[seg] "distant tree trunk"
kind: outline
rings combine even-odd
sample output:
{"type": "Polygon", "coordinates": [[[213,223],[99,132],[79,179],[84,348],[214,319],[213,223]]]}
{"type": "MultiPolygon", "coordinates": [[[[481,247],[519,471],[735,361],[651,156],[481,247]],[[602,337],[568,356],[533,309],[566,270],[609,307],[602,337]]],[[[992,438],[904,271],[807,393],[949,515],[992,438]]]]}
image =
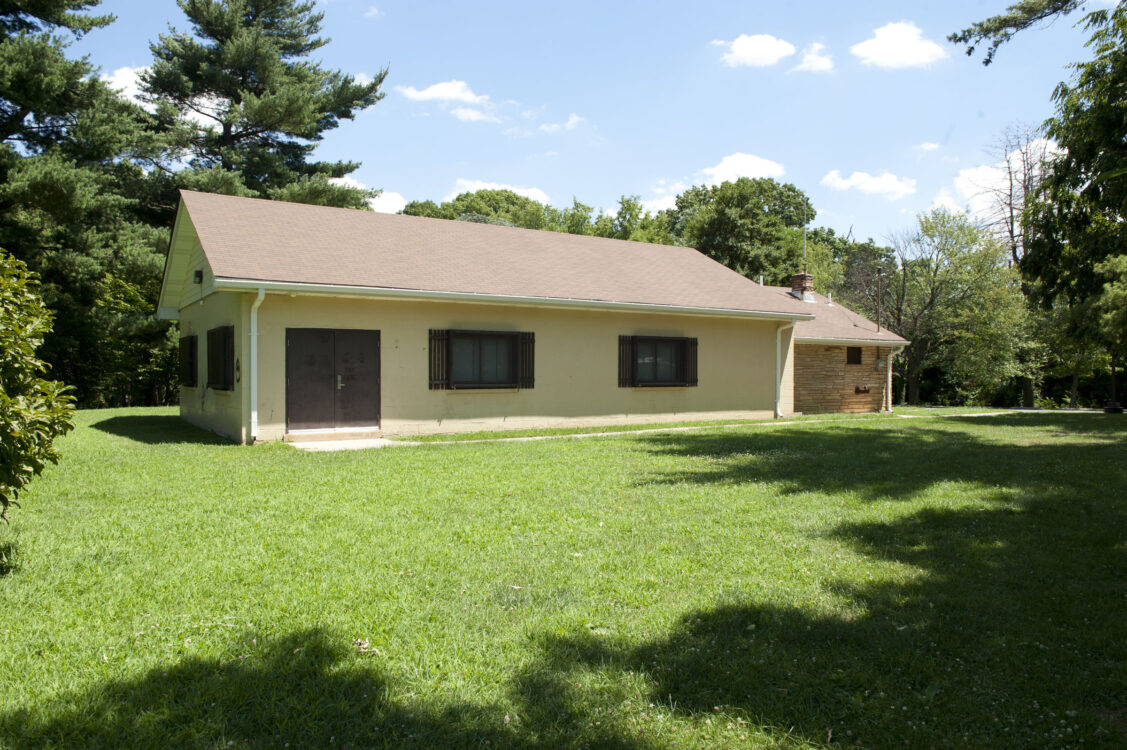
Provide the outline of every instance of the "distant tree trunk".
{"type": "Polygon", "coordinates": [[[1114,405],[1118,403],[1117,385],[1117,372],[1114,358],[1111,363],[1111,401],[1114,405]]]}
{"type": "Polygon", "coordinates": [[[1074,370],[1072,374],[1069,407],[1067,408],[1074,409],[1078,408],[1078,394],[1079,372],[1078,370],[1074,370]]]}
{"type": "Polygon", "coordinates": [[[1035,396],[1033,384],[1033,379],[1029,377],[1021,377],[1022,393],[1022,406],[1026,408],[1032,408],[1035,403],[1035,396]]]}
{"type": "Polygon", "coordinates": [[[906,376],[908,393],[907,396],[908,403],[911,405],[918,405],[920,402],[920,375],[919,368],[910,366],[906,376]]]}

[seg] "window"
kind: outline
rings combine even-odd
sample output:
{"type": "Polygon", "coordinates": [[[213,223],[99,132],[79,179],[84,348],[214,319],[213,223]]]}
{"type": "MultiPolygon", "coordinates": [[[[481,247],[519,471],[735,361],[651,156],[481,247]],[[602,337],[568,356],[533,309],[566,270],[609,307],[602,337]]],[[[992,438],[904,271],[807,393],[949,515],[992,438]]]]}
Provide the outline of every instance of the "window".
{"type": "Polygon", "coordinates": [[[858,365],[862,364],[862,347],[847,347],[846,351],[847,355],[847,365],[858,365]]]}
{"type": "Polygon", "coordinates": [[[534,334],[529,332],[449,330],[430,330],[429,385],[431,390],[502,388],[532,388],[534,384],[534,334]]]}
{"type": "Polygon", "coordinates": [[[697,375],[697,339],[676,337],[619,336],[619,387],[680,386],[696,386],[698,382],[697,375]]]}
{"type": "Polygon", "coordinates": [[[183,387],[196,387],[198,383],[198,337],[194,335],[180,337],[179,344],[180,384],[183,387]]]}
{"type": "Polygon", "coordinates": [[[234,390],[234,326],[227,325],[208,330],[207,339],[207,356],[208,374],[207,387],[218,390],[234,390]]]}

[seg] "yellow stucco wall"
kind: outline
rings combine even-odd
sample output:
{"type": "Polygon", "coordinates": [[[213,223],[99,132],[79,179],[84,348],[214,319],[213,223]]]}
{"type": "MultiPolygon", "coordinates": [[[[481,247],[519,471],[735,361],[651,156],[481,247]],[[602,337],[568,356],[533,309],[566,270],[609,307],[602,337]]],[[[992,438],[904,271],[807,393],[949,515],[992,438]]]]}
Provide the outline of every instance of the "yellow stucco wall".
{"type": "MultiPolygon", "coordinates": [[[[287,328],[378,329],[381,333],[381,432],[387,436],[494,429],[739,418],[771,418],[775,399],[775,334],[779,322],[748,319],[590,311],[453,303],[391,301],[269,294],[259,309],[259,441],[279,440],[285,436],[285,332],[287,328]],[[534,389],[433,391],[428,389],[428,330],[433,328],[528,331],[536,333],[534,389]],[[618,388],[617,383],[618,335],[660,335],[697,337],[699,386],[663,388],[618,388]]],[[[182,389],[181,414],[187,421],[243,442],[250,438],[249,361],[249,311],[253,293],[218,292],[181,310],[181,332],[199,335],[200,387],[182,389]],[[231,393],[206,389],[206,333],[210,327],[235,324],[236,352],[242,377],[231,393]]],[[[792,412],[788,356],[783,392],[784,413],[792,412]]],[[[789,333],[784,335],[783,350],[789,355],[792,351],[789,333]]]]}
{"type": "Polygon", "coordinates": [[[219,293],[213,294],[182,309],[179,323],[181,336],[198,335],[198,359],[197,388],[180,388],[180,415],[188,422],[241,442],[246,442],[247,432],[249,395],[246,380],[241,376],[248,372],[249,352],[249,340],[247,334],[247,312],[249,308],[249,296],[242,294],[219,293]],[[224,391],[207,388],[207,333],[209,329],[226,325],[235,325],[235,351],[238,377],[233,390],[224,391]]]}

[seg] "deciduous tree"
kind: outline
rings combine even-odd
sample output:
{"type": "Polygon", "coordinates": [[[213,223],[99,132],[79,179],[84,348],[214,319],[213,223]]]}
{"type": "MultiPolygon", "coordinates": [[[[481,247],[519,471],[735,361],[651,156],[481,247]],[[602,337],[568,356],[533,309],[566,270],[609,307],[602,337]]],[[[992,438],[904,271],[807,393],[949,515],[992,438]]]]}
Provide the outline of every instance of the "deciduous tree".
{"type": "Polygon", "coordinates": [[[789,284],[789,279],[801,266],[801,244],[795,245],[793,232],[815,218],[816,213],[807,196],[793,185],[779,183],[772,179],[739,178],[735,181],[713,186],[694,186],[677,196],[675,208],[668,212],[671,232],[678,242],[695,248],[736,271],[754,279],[762,275],[769,284],[789,284]]]}
{"type": "Polygon", "coordinates": [[[918,217],[918,229],[895,240],[898,267],[887,288],[889,327],[912,342],[902,357],[908,403],[920,403],[920,378],[926,368],[939,368],[966,397],[975,398],[1021,372],[1017,354],[1030,329],[1016,271],[1006,264],[1006,252],[989,232],[972,224],[965,216],[938,209],[918,217]]]}

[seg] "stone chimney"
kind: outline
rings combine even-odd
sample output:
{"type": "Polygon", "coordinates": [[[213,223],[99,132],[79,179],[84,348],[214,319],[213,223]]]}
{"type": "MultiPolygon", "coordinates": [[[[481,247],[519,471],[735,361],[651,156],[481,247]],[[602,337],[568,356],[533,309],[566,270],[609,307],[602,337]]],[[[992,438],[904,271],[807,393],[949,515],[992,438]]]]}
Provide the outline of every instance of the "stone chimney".
{"type": "Polygon", "coordinates": [[[807,302],[815,302],[814,292],[813,275],[804,272],[793,275],[792,280],[792,287],[791,294],[797,298],[807,302]]]}

